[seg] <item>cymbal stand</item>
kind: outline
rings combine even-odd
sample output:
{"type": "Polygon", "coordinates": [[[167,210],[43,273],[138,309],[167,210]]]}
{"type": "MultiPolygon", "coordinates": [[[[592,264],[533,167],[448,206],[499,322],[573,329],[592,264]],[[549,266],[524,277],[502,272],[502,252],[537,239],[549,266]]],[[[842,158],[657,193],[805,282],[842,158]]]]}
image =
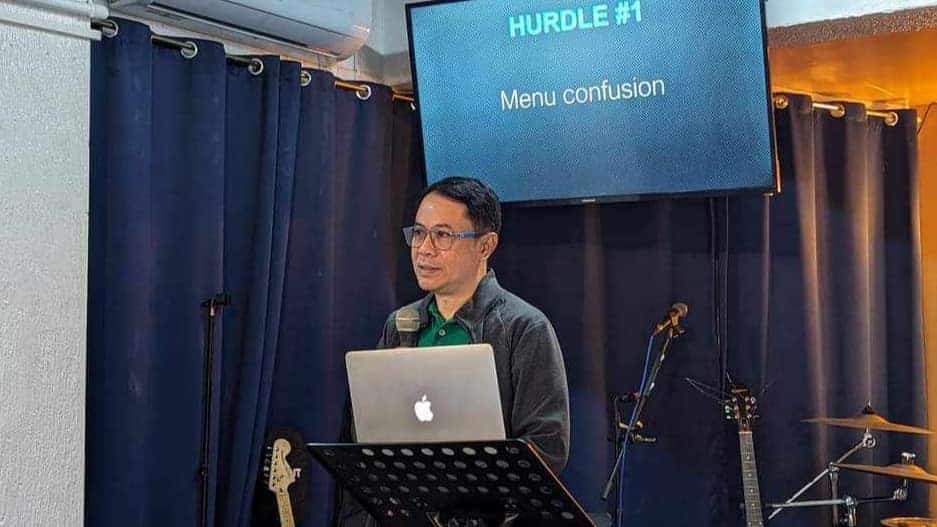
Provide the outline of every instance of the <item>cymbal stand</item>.
{"type": "MultiPolygon", "coordinates": [[[[865,430],[860,441],[835,461],[828,464],[826,468],[782,504],[770,505],[776,509],[768,516],[767,521],[772,519],[785,509],[795,507],[801,507],[824,506],[829,505],[833,507],[832,526],[839,527],[839,505],[847,506],[847,517],[849,513],[850,507],[844,500],[838,499],[838,474],[839,468],[833,465],[843,462],[857,452],[863,449],[872,449],[877,445],[876,441],[869,428],[865,430]],[[799,502],[795,501],[802,495],[824,478],[829,478],[831,486],[831,500],[825,500],[803,501],[799,502]]],[[[852,515],[855,515],[854,504],[852,510],[852,515]]]]}
{"type": "Polygon", "coordinates": [[[767,504],[771,508],[776,508],[775,512],[790,508],[798,508],[832,506],[836,507],[842,506],[846,509],[842,517],[837,519],[837,527],[857,527],[857,507],[864,504],[894,502],[905,501],[908,496],[908,488],[909,482],[905,478],[890,496],[863,498],[856,498],[849,496],[825,500],[807,500],[777,504],[767,504]]]}

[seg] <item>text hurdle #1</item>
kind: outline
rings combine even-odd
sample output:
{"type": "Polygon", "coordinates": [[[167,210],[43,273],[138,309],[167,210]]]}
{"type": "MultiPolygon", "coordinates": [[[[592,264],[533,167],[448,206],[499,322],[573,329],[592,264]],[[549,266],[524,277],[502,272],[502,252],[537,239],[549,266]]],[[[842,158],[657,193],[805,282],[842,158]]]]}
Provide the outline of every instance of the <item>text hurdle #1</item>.
{"type": "Polygon", "coordinates": [[[508,30],[511,38],[529,37],[574,31],[599,29],[626,25],[630,22],[640,23],[643,19],[643,15],[640,0],[618,0],[620,1],[596,3],[585,7],[550,10],[515,15],[508,17],[508,30]]]}

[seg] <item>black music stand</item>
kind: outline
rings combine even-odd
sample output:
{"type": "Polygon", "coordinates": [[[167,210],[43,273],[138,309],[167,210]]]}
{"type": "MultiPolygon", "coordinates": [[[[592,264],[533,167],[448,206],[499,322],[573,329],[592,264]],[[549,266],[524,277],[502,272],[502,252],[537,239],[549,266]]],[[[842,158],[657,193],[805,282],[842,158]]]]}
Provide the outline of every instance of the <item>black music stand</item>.
{"type": "Polygon", "coordinates": [[[488,527],[557,526],[595,526],[590,518],[529,443],[520,439],[494,441],[429,443],[353,444],[307,444],[309,451],[332,475],[382,526],[417,525],[445,527],[454,519],[465,525],[484,525],[488,527]]]}

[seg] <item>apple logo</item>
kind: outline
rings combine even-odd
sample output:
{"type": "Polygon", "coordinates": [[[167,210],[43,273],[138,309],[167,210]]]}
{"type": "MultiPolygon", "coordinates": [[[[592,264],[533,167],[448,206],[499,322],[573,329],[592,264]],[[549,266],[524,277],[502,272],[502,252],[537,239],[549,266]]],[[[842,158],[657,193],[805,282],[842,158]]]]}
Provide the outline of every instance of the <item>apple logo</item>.
{"type": "Polygon", "coordinates": [[[421,399],[414,404],[414,411],[417,418],[420,422],[429,422],[433,420],[434,415],[431,409],[431,401],[428,400],[426,394],[424,394],[421,399]]]}

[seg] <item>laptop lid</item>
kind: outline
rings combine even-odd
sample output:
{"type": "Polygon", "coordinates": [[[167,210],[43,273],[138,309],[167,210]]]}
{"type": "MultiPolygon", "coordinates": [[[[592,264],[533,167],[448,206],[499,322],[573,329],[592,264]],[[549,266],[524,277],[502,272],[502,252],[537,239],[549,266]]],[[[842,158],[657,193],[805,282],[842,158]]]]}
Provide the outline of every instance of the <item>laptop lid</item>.
{"type": "Polygon", "coordinates": [[[489,344],[393,349],[350,352],[346,354],[346,363],[357,441],[363,443],[464,441],[505,439],[505,432],[493,352],[489,344]]]}

